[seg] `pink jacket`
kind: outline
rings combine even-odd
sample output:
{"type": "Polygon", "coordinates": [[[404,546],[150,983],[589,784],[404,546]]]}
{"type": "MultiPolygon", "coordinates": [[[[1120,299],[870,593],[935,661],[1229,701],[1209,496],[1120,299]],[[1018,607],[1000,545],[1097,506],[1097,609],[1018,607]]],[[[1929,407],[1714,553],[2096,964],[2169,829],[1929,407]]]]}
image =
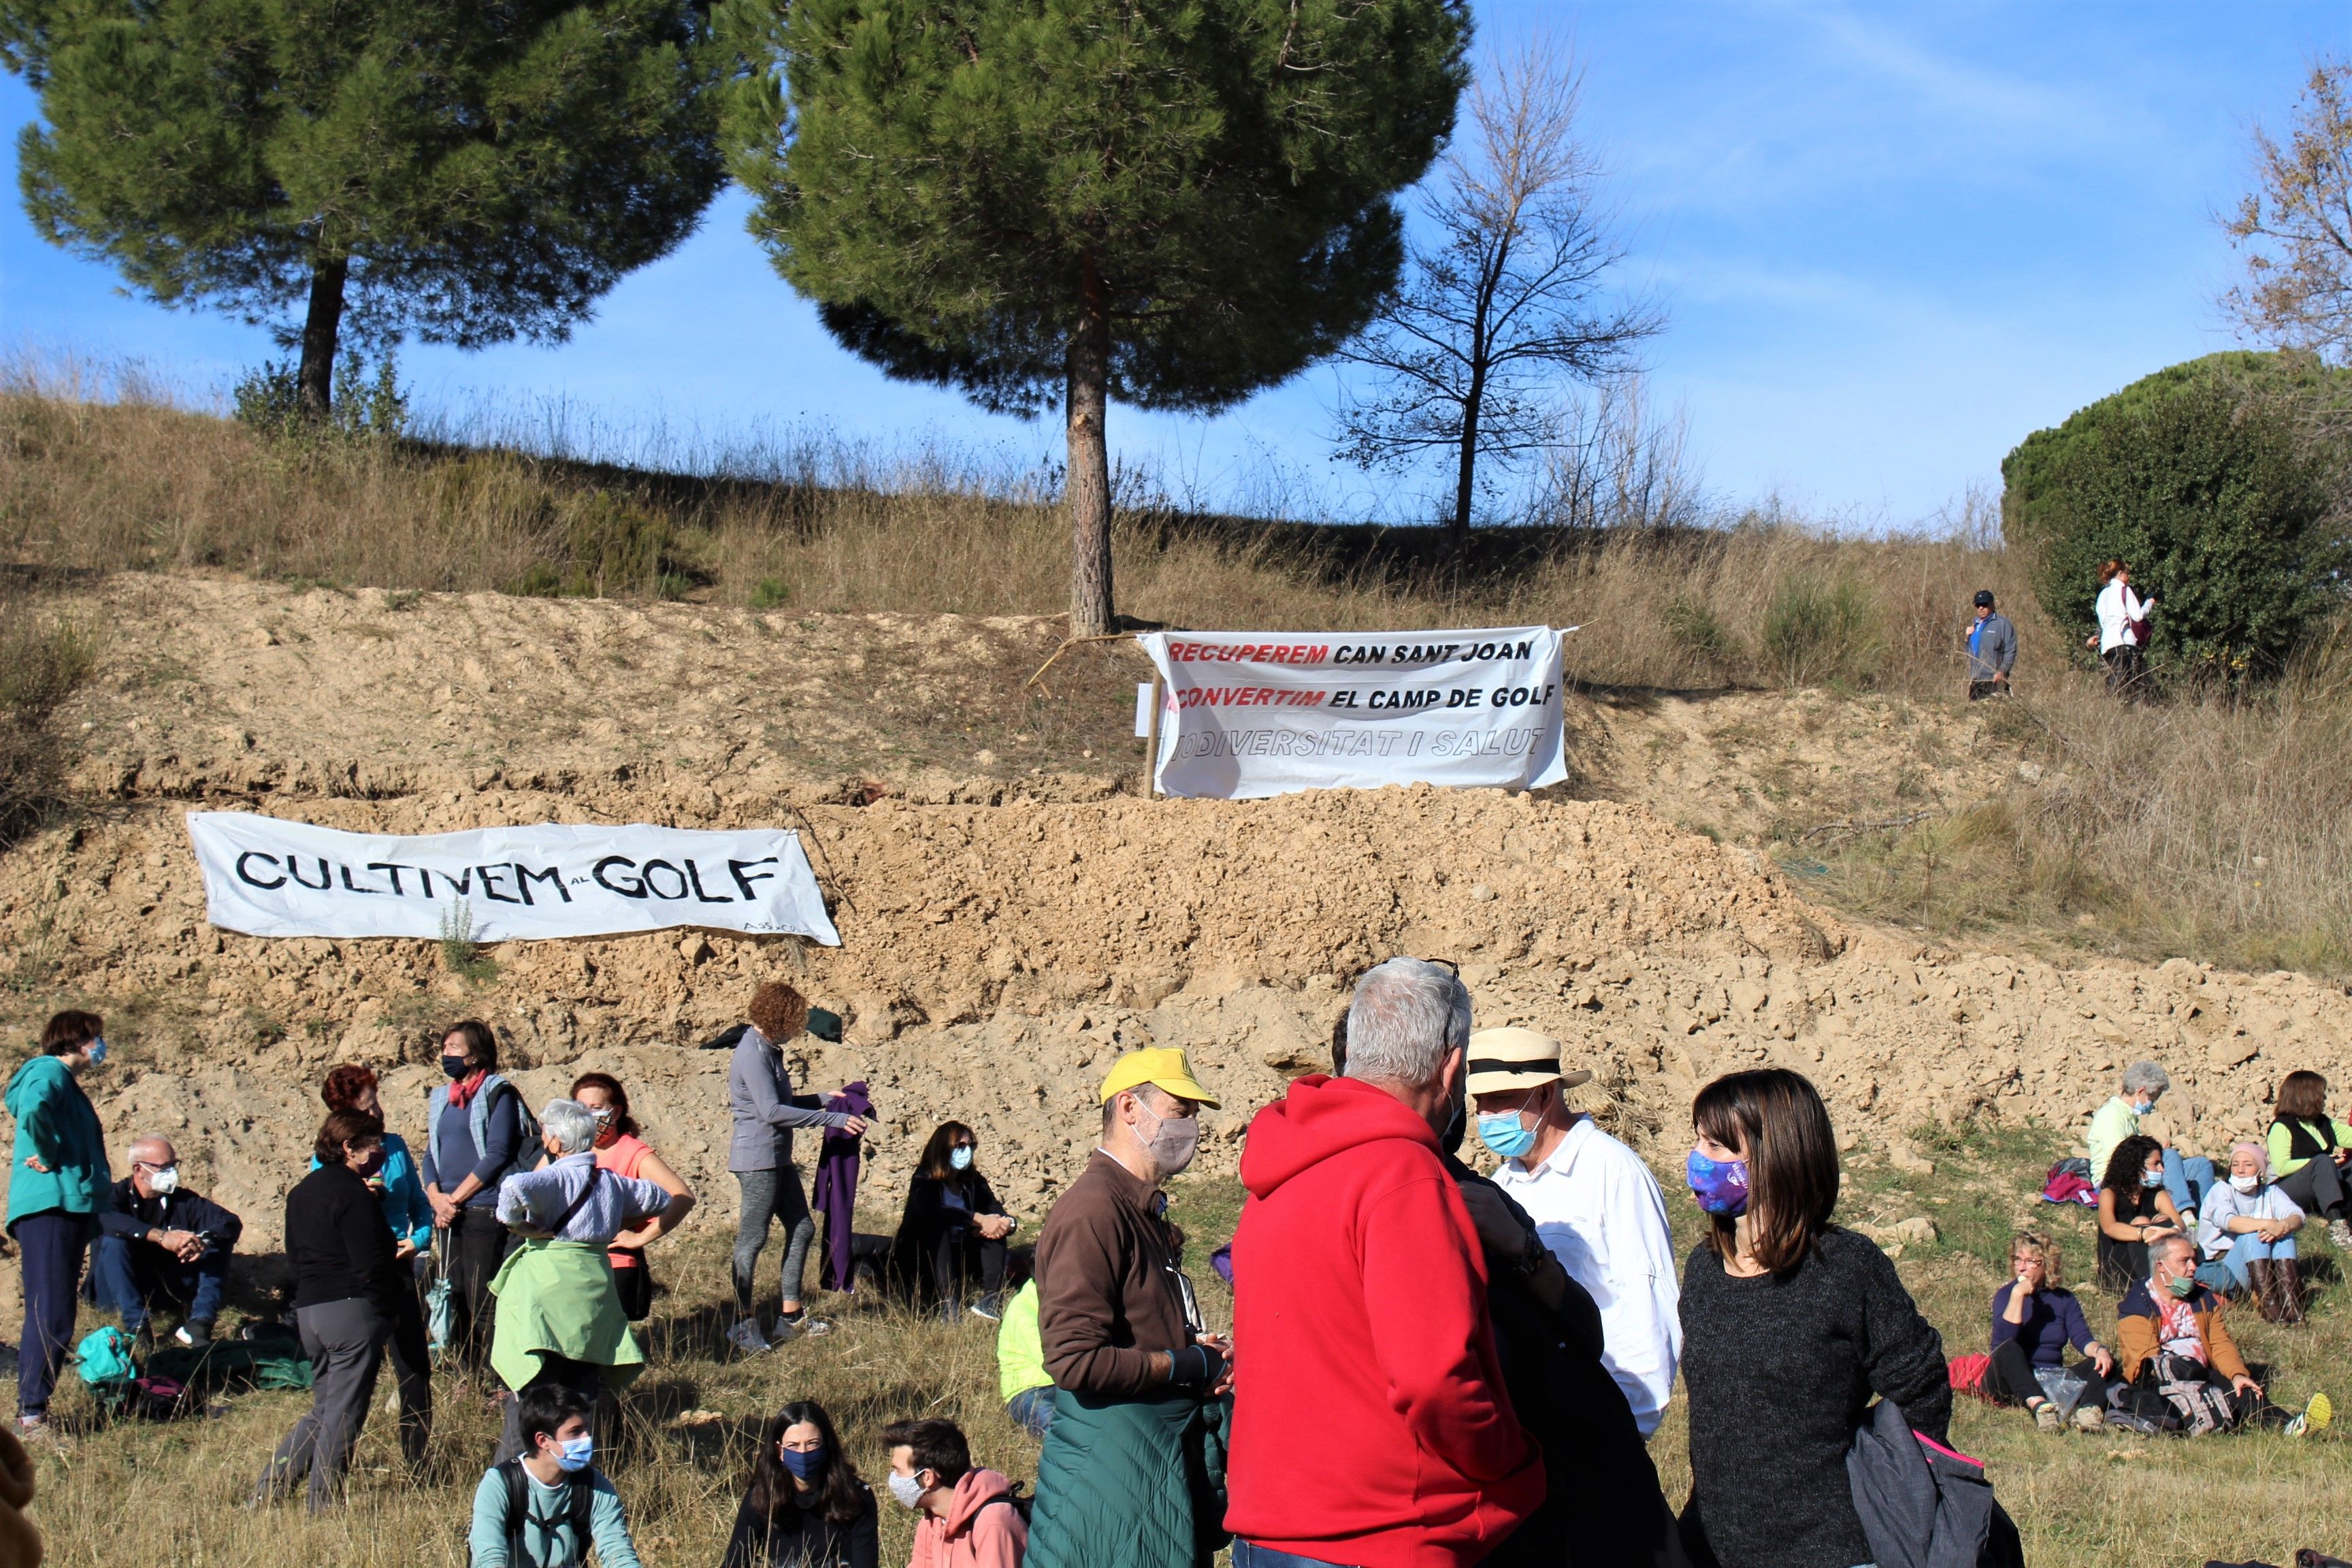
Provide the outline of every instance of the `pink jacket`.
{"type": "Polygon", "coordinates": [[[966,1473],[956,1485],[951,1509],[945,1519],[925,1512],[918,1523],[909,1568],[1019,1568],[1025,1550],[1027,1528],[1016,1507],[995,1501],[1011,1494],[1011,1483],[1004,1475],[992,1469],[976,1468],[966,1473]]]}

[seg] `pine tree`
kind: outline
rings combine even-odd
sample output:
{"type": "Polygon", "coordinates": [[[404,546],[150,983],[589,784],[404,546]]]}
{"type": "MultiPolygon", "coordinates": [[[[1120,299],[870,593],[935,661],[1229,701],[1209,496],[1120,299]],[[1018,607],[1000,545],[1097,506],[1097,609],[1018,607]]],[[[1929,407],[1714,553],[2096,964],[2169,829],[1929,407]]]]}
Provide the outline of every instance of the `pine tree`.
{"type": "Polygon", "coordinates": [[[518,338],[558,342],[625,273],[660,256],[689,232],[725,174],[717,142],[717,52],[693,0],[0,0],[0,56],[40,93],[43,121],[20,134],[20,181],[27,211],[45,238],[112,265],[134,290],[168,306],[215,305],[299,342],[299,402],[313,418],[326,414],[338,340],[347,330],[379,340],[405,334],[469,347],[518,338]]]}
{"type": "Polygon", "coordinates": [[[1448,0],[727,0],[733,38],[753,66],[731,100],[729,141],[737,176],[760,200],[751,224],[787,282],[817,303],[836,338],[893,375],[956,386],[985,408],[1035,415],[1060,396],[1067,425],[1073,636],[1107,633],[1114,623],[1106,404],[1208,412],[1227,407],[1332,353],[1369,321],[1402,264],[1401,223],[1391,195],[1423,174],[1449,130],[1465,78],[1467,15],[1448,0]]]}

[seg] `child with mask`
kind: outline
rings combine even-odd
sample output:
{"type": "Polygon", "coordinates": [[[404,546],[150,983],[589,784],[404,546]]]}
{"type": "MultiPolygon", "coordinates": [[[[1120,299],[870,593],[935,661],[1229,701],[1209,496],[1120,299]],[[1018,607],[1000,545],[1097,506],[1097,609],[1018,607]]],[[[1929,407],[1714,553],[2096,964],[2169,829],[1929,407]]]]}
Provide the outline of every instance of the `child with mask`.
{"type": "Polygon", "coordinates": [[[1682,1522],[1693,1559],[1731,1568],[1843,1568],[1874,1560],[1856,1510],[1845,1457],[1872,1394],[1894,1402],[1920,1434],[1944,1441],[1952,1406],[1941,1338],[1923,1318],[1885,1254],[1866,1238],[1829,1223],[1839,1195],[1840,1168],[1831,1120],[1813,1085],[1794,1072],[1772,1068],[1727,1075],[1705,1087],[1694,1104],[1695,1145],[1687,1160],[1686,1181],[1711,1229],[1688,1257],[1680,1302],[1693,1489],[1682,1522]]]}
{"type": "Polygon", "coordinates": [[[763,1428],[751,1478],[721,1563],[728,1568],[878,1568],[877,1508],[875,1495],[845,1455],[827,1412],[816,1402],[802,1401],[786,1405],[763,1428]]]}
{"type": "Polygon", "coordinates": [[[621,1500],[608,1479],[593,1466],[593,1402],[580,1392],[562,1384],[542,1384],[521,1395],[520,1419],[524,1455],[488,1468],[476,1490],[469,1539],[471,1568],[582,1568],[593,1549],[601,1568],[640,1568],[621,1500]]]}
{"type": "Polygon", "coordinates": [[[936,1418],[895,1422],[882,1433],[892,1469],[887,1481],[895,1500],[919,1515],[908,1568],[1020,1568],[1027,1548],[1028,1530],[1008,1478],[995,1470],[973,1466],[965,1436],[953,1423],[936,1418]]]}

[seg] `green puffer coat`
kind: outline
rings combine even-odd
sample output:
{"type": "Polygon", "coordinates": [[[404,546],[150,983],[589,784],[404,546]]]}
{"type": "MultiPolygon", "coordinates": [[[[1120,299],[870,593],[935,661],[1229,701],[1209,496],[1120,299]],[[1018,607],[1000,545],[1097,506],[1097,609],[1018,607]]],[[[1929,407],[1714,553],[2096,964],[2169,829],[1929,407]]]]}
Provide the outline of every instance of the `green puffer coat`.
{"type": "Polygon", "coordinates": [[[1055,1395],[1054,1417],[1040,1460],[1037,1494],[1024,1568],[1206,1568],[1231,1538],[1222,1527],[1225,1500],[1225,1437],[1231,1413],[1230,1396],[1208,1403],[1182,1394],[1156,1400],[1098,1398],[1060,1391],[1055,1395]]]}

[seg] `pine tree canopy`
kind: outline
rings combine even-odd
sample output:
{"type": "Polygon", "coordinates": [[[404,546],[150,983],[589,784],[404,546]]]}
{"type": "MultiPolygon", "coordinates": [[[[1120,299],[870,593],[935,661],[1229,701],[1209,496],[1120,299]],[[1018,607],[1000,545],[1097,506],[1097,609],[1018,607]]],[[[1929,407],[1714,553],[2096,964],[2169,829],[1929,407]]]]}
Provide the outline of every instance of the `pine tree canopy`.
{"type": "Polygon", "coordinates": [[[0,54],[39,91],[44,121],[20,133],[20,179],[27,212],[46,238],[112,265],[133,289],[166,305],[209,303],[257,321],[282,321],[287,309],[331,282],[336,318],[347,285],[357,326],[470,347],[516,337],[559,340],[623,274],[660,256],[690,231],[724,174],[717,142],[716,61],[700,6],[685,0],[0,0],[0,54]]]}

